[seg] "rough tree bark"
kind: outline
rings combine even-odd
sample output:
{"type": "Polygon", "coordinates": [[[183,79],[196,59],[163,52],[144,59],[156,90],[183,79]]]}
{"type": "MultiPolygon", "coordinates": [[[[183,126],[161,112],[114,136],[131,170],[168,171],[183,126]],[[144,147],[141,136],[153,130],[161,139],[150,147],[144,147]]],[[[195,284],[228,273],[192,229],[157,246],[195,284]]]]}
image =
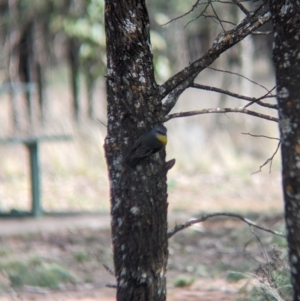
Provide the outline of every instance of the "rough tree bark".
{"type": "Polygon", "coordinates": [[[270,5],[274,30],[274,41],[273,58],[276,70],[276,76],[279,116],[279,126],[281,139],[282,169],[282,179],[285,207],[285,214],[290,265],[291,267],[291,277],[294,293],[294,300],[300,300],[300,194],[300,95],[299,91],[300,75],[300,53],[299,49],[300,37],[300,3],[298,0],[284,1],[279,1],[271,0],[270,5]]]}
{"type": "Polygon", "coordinates": [[[166,281],[165,276],[168,252],[167,245],[167,192],[165,156],[165,151],[144,160],[134,169],[124,165],[124,158],[137,138],[162,120],[161,101],[157,100],[158,90],[154,77],[152,54],[150,49],[149,22],[145,1],[141,0],[122,0],[117,2],[112,0],[105,0],[105,18],[107,42],[107,89],[108,111],[108,132],[105,141],[105,148],[111,188],[112,235],[115,271],[117,282],[117,300],[165,300],[166,292],[166,281]]]}

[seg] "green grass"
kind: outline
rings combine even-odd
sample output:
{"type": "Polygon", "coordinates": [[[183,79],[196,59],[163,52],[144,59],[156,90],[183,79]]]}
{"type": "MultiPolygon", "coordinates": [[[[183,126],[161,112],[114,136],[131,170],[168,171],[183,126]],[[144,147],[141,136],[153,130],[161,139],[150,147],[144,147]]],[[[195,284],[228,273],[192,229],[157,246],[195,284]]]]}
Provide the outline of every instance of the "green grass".
{"type": "Polygon", "coordinates": [[[55,263],[45,263],[40,257],[34,257],[23,261],[18,259],[12,260],[7,263],[1,265],[1,271],[10,279],[11,286],[16,287],[21,287],[25,285],[37,286],[44,287],[48,287],[54,289],[59,289],[60,284],[68,282],[75,282],[76,278],[67,268],[59,264],[55,263]]]}
{"type": "Polygon", "coordinates": [[[228,282],[237,282],[241,280],[241,279],[245,279],[246,277],[246,275],[240,272],[230,271],[227,272],[227,276],[226,278],[228,282]]]}
{"type": "Polygon", "coordinates": [[[188,287],[192,285],[194,281],[194,279],[192,277],[183,275],[178,276],[176,279],[175,278],[173,282],[175,287],[188,287]]]}
{"type": "Polygon", "coordinates": [[[86,262],[90,260],[90,254],[84,251],[77,251],[73,253],[74,258],[77,262],[82,263],[86,262]]]}

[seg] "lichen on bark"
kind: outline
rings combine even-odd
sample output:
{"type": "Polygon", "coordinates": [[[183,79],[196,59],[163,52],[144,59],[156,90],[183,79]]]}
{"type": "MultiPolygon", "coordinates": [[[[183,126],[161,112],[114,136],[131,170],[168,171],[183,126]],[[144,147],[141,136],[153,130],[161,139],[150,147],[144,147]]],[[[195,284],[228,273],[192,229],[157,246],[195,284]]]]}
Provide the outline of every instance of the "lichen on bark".
{"type": "Polygon", "coordinates": [[[154,78],[152,55],[150,47],[149,22],[145,1],[139,0],[135,1],[131,0],[114,1],[106,0],[105,5],[105,14],[107,45],[107,70],[108,130],[104,145],[107,159],[110,183],[112,239],[114,256],[115,273],[117,282],[117,300],[166,300],[166,280],[165,276],[168,252],[167,247],[167,192],[165,158],[165,150],[144,159],[135,167],[125,165],[125,159],[130,148],[139,137],[157,124],[161,118],[161,102],[157,96],[157,85],[154,78]]]}
{"type": "Polygon", "coordinates": [[[285,215],[291,272],[291,277],[294,294],[294,300],[300,300],[300,241],[299,237],[300,229],[300,158],[299,154],[300,120],[300,99],[299,94],[300,72],[300,52],[299,48],[300,26],[300,8],[299,1],[277,1],[273,0],[269,2],[272,15],[272,19],[274,30],[274,41],[273,58],[276,71],[277,94],[279,117],[279,127],[281,139],[282,169],[282,183],[285,207],[285,215]]]}

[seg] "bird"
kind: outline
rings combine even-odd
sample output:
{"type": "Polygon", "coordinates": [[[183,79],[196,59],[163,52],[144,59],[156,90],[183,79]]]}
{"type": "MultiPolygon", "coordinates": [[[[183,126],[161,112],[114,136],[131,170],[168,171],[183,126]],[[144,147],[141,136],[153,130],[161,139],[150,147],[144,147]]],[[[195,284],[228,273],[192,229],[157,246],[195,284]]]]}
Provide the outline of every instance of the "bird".
{"type": "Polygon", "coordinates": [[[165,126],[160,124],[156,126],[149,131],[143,135],[135,142],[133,146],[130,150],[126,158],[126,163],[131,167],[135,167],[139,162],[143,158],[150,156],[155,153],[159,151],[165,147],[167,143],[167,130],[165,126]]]}

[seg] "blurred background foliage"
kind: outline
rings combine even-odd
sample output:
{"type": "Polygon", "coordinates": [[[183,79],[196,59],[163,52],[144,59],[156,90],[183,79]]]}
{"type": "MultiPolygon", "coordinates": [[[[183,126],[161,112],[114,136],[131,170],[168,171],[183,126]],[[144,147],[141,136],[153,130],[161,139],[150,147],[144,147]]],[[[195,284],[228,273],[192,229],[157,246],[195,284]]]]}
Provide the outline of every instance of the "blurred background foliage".
{"type": "MultiPolygon", "coordinates": [[[[106,167],[102,146],[107,128],[97,120],[106,123],[105,68],[106,58],[105,47],[104,0],[0,0],[0,42],[3,46],[0,50],[0,117],[1,137],[39,135],[73,134],[73,142],[47,143],[41,145],[41,157],[43,180],[43,203],[46,210],[54,210],[74,208],[80,210],[109,209],[106,167]]],[[[231,208],[223,202],[226,194],[232,202],[232,207],[241,209],[237,200],[243,199],[245,208],[256,210],[253,199],[257,200],[257,208],[281,210],[281,199],[278,174],[279,166],[279,155],[273,160],[273,174],[268,175],[268,167],[263,169],[264,173],[250,177],[273,153],[277,145],[276,141],[241,135],[241,131],[277,137],[277,125],[251,116],[234,114],[210,114],[171,120],[166,124],[170,138],[167,148],[167,158],[176,158],[176,164],[169,175],[171,209],[180,210],[186,207],[186,202],[199,196],[199,183],[203,183],[202,201],[189,204],[191,211],[231,208]],[[262,193],[265,201],[264,205],[259,202],[262,193]],[[267,186],[269,194],[263,194],[267,186]]],[[[216,1],[201,15],[206,2],[200,1],[198,6],[193,6],[196,1],[165,1],[153,0],[147,2],[151,27],[151,41],[157,82],[161,83],[196,59],[202,56],[212,45],[218,34],[225,30],[229,30],[245,16],[231,1],[224,3],[216,1]],[[213,14],[223,21],[222,26],[213,14]]],[[[263,88],[237,75],[206,69],[198,76],[197,83],[221,88],[252,97],[261,96],[275,85],[271,60],[272,35],[259,35],[249,37],[220,56],[212,67],[242,74],[267,88],[263,88]]],[[[0,211],[14,207],[25,208],[30,202],[28,179],[27,155],[22,145],[0,146],[0,176],[3,181],[0,187],[0,211]]],[[[238,107],[246,103],[225,95],[201,90],[188,89],[180,98],[173,112],[216,107],[238,107]]],[[[277,112],[254,105],[252,109],[275,116],[277,112]]],[[[243,4],[254,11],[259,2],[247,2],[243,4]]],[[[260,31],[267,31],[271,29],[267,23],[260,31]]]]}
{"type": "MultiPolygon", "coordinates": [[[[87,68],[96,77],[105,74],[105,39],[104,16],[104,0],[47,0],[43,1],[33,0],[20,1],[16,0],[2,0],[0,4],[1,12],[1,37],[6,51],[1,51],[2,60],[1,75],[7,71],[4,62],[8,62],[12,49],[21,37],[27,27],[32,23],[37,23],[43,34],[38,38],[42,39],[45,47],[43,55],[47,57],[51,66],[57,64],[65,58],[60,56],[63,51],[55,52],[56,47],[65,48],[65,44],[61,42],[73,37],[79,44],[79,57],[83,69],[87,68]]],[[[200,17],[201,10],[206,2],[200,4],[192,10],[195,1],[183,1],[176,0],[165,2],[155,0],[147,2],[149,11],[151,26],[151,39],[154,55],[156,73],[158,80],[166,80],[171,74],[179,69],[181,64],[194,60],[208,50],[215,38],[222,28],[209,11],[200,17]],[[180,52],[185,54],[184,63],[180,52]],[[181,19],[177,17],[184,15],[181,19]]],[[[238,9],[233,3],[225,5],[215,0],[214,4],[216,13],[228,19],[223,25],[226,30],[232,29],[242,16],[238,9]]],[[[264,55],[271,51],[270,37],[257,37],[255,41],[256,53],[264,55]]],[[[231,61],[239,61],[239,56],[235,51],[232,55],[231,61]]]]}

